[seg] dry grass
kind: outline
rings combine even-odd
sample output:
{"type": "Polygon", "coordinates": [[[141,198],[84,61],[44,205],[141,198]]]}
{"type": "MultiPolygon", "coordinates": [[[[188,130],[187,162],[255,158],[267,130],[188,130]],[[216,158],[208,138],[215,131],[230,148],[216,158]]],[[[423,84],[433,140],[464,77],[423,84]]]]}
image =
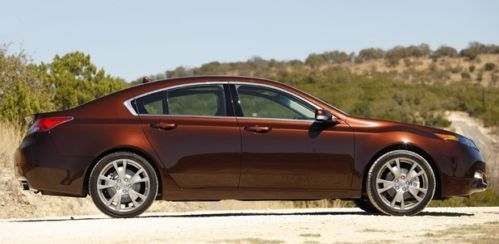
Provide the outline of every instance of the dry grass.
{"type": "Polygon", "coordinates": [[[447,242],[451,242],[458,239],[460,243],[499,243],[499,235],[496,234],[499,230],[499,224],[497,221],[493,221],[482,224],[479,224],[464,226],[456,228],[452,228],[442,231],[432,233],[430,232],[423,235],[429,239],[428,241],[447,242]]]}
{"type": "Polygon", "coordinates": [[[439,71],[443,76],[441,80],[431,76],[430,83],[437,82],[443,82],[447,84],[462,80],[462,73],[465,72],[470,75],[470,82],[479,83],[485,86],[498,86],[497,78],[499,75],[499,69],[496,68],[494,71],[486,71],[484,66],[488,63],[499,64],[499,55],[489,54],[483,54],[478,56],[475,60],[471,60],[461,57],[457,57],[453,58],[445,57],[440,58],[435,61],[429,57],[424,57],[418,58],[414,57],[401,59],[398,65],[389,65],[385,59],[371,60],[360,63],[349,63],[349,62],[338,64],[325,64],[319,69],[326,69],[332,67],[339,67],[360,75],[369,74],[373,72],[394,73],[399,75],[412,74],[412,75],[400,77],[410,83],[414,82],[418,83],[424,80],[424,73],[428,72],[439,73],[439,71]]]}

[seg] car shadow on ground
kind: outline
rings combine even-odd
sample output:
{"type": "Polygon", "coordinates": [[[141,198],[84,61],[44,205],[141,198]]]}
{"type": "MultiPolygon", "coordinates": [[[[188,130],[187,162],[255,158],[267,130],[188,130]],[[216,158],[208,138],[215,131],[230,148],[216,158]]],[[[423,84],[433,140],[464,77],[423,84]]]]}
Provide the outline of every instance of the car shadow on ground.
{"type": "MultiPolygon", "coordinates": [[[[298,211],[294,212],[239,212],[223,212],[222,211],[215,213],[182,214],[174,213],[154,214],[136,217],[137,219],[160,218],[202,218],[225,217],[266,216],[341,216],[345,215],[368,216],[385,216],[381,214],[376,214],[358,211],[334,211],[306,212],[302,212],[298,211]]],[[[99,220],[108,218],[104,217],[72,217],[67,218],[34,219],[12,220],[8,222],[50,222],[73,221],[99,220]]],[[[432,211],[430,212],[421,212],[415,216],[450,217],[475,216],[471,213],[453,212],[442,212],[432,211]]]]}

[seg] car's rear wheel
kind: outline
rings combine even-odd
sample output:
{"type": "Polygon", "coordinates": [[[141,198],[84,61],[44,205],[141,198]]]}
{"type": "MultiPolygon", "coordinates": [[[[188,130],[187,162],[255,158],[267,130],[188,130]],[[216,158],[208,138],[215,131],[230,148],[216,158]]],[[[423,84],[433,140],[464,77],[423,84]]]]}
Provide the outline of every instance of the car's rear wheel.
{"type": "Polygon", "coordinates": [[[387,153],[378,158],[371,167],[367,177],[366,190],[370,203],[380,211],[389,215],[413,215],[422,211],[429,203],[432,199],[435,191],[436,186],[435,175],[429,163],[420,155],[411,151],[405,150],[395,150],[387,153]]]}
{"type": "Polygon", "coordinates": [[[145,211],[152,203],[156,197],[158,189],[158,180],[154,170],[150,163],[142,157],[136,154],[128,152],[116,152],[103,157],[95,166],[92,171],[89,180],[89,192],[96,206],[104,213],[112,217],[124,218],[137,216],[145,211]]]}

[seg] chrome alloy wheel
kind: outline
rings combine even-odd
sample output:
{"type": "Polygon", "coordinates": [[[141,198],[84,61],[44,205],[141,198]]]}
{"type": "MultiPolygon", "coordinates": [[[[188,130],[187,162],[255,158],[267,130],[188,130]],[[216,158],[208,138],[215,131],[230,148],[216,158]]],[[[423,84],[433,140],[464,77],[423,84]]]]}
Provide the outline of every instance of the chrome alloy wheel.
{"type": "Polygon", "coordinates": [[[376,191],[379,197],[386,206],[398,210],[409,210],[418,206],[423,200],[428,192],[429,184],[428,174],[423,167],[419,163],[412,159],[407,157],[397,157],[386,162],[377,173],[376,178],[376,191]]]}
{"type": "Polygon", "coordinates": [[[150,177],[145,169],[140,164],[133,160],[129,159],[117,159],[107,164],[99,173],[97,181],[97,190],[99,198],[109,209],[123,213],[135,210],[145,202],[151,191],[150,177]]]}

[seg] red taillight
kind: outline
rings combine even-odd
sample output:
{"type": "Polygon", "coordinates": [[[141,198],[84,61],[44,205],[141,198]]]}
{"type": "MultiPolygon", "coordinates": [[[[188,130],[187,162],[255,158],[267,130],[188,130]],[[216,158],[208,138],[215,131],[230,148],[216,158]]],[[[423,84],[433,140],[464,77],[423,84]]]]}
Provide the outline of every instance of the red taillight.
{"type": "Polygon", "coordinates": [[[47,131],[59,125],[70,121],[73,120],[73,117],[51,117],[47,118],[41,118],[35,121],[35,123],[30,127],[29,132],[29,133],[38,132],[42,132],[47,131]]]}

